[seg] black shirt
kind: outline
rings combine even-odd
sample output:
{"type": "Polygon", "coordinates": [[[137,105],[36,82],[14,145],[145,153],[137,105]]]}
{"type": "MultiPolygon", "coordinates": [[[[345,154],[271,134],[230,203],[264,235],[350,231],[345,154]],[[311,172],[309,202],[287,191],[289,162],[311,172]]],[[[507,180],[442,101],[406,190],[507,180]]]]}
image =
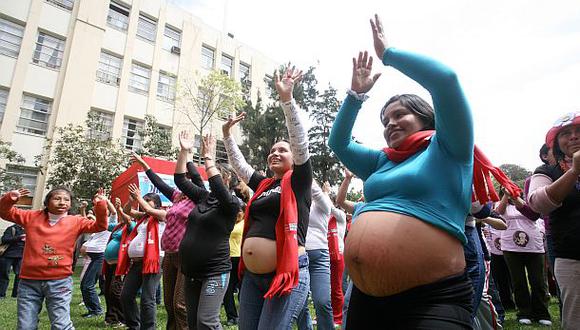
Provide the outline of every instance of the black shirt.
{"type": "MultiPolygon", "coordinates": [[[[580,260],[580,190],[579,192],[580,185],[577,184],[568,195],[564,199],[561,206],[549,214],[550,228],[550,233],[553,239],[554,245],[553,253],[555,257],[580,260]]],[[[535,170],[534,174],[543,174],[549,176],[554,182],[564,174],[564,172],[559,165],[542,165],[535,170]]]]}
{"type": "Polygon", "coordinates": [[[12,258],[22,258],[25,241],[22,240],[21,235],[25,234],[24,229],[20,225],[14,224],[6,229],[1,239],[1,243],[4,244],[8,243],[9,246],[1,257],[12,258]]]}
{"type": "Polygon", "coordinates": [[[230,234],[234,227],[237,214],[241,208],[238,198],[232,195],[224,184],[219,174],[209,178],[211,193],[206,190],[195,185],[185,178],[185,174],[175,174],[174,179],[178,188],[197,205],[189,214],[186,231],[180,245],[179,250],[181,262],[181,270],[183,274],[191,278],[205,278],[225,273],[231,270],[229,243],[230,234]]]}
{"type": "MultiPolygon", "coordinates": [[[[280,204],[281,180],[276,180],[273,184],[252,202],[249,212],[249,216],[251,220],[249,229],[245,237],[261,237],[276,240],[276,233],[275,228],[280,212],[280,204]]],[[[299,246],[305,246],[305,242],[309,221],[309,216],[311,201],[312,169],[310,159],[302,165],[295,166],[291,178],[291,185],[295,195],[297,204],[298,218],[297,240],[299,246]]],[[[256,191],[261,181],[267,178],[255,171],[248,184],[251,189],[256,191]]]]}

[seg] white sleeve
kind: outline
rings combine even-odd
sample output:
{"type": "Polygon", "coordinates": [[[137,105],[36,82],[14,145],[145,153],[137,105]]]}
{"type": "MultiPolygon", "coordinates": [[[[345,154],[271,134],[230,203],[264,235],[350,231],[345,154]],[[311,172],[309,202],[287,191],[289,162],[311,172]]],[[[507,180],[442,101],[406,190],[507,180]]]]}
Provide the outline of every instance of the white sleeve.
{"type": "Polygon", "coordinates": [[[226,150],[229,162],[243,182],[248,183],[255,170],[248,164],[235,141],[231,135],[223,139],[224,145],[226,150]]]}
{"type": "Polygon", "coordinates": [[[344,239],[346,228],[346,213],[341,210],[333,206],[331,209],[331,214],[336,218],[337,222],[337,228],[339,237],[341,240],[345,240],[344,239]]]}
{"type": "Polygon", "coordinates": [[[299,114],[301,110],[296,103],[294,99],[292,100],[281,104],[285,117],[286,125],[288,130],[290,146],[292,152],[295,165],[301,165],[307,162],[309,158],[308,141],[308,137],[306,129],[301,121],[299,114]]]}
{"type": "Polygon", "coordinates": [[[319,208],[321,213],[328,216],[331,212],[331,208],[333,207],[332,202],[328,196],[321,189],[317,183],[313,180],[311,188],[312,194],[312,204],[319,208]]]}

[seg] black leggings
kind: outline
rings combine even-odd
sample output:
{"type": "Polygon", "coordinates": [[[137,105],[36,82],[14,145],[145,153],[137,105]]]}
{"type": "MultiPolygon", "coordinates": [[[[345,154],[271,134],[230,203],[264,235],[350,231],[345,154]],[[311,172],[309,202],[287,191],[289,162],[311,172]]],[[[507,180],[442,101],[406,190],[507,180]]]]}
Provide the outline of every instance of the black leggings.
{"type": "Polygon", "coordinates": [[[473,289],[471,283],[465,273],[443,279],[437,282],[413,288],[391,296],[383,297],[375,297],[364,294],[354,285],[352,291],[347,320],[347,329],[351,330],[362,329],[373,329],[379,327],[383,329],[472,329],[472,322],[471,318],[473,289]]]}

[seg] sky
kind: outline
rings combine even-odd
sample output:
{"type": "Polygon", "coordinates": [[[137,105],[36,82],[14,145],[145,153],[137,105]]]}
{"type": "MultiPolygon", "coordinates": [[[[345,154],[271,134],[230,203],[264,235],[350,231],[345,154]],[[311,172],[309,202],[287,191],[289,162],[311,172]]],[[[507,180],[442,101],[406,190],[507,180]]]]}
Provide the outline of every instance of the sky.
{"type": "MultiPolygon", "coordinates": [[[[580,1],[539,0],[535,1],[513,0],[462,1],[456,0],[421,1],[415,0],[398,1],[362,0],[353,1],[297,0],[284,2],[273,0],[168,0],[199,17],[205,22],[219,30],[233,33],[235,38],[281,63],[291,62],[304,69],[315,65],[321,91],[330,85],[338,89],[339,98],[344,97],[350,85],[353,57],[361,50],[367,50],[375,56],[369,20],[376,13],[381,16],[389,45],[430,56],[452,67],[459,77],[472,109],[476,143],[495,165],[507,163],[517,164],[533,171],[540,163],[537,153],[544,142],[545,134],[558,117],[569,112],[580,111],[580,1]]],[[[385,146],[378,114],[382,106],[391,95],[414,92],[432,103],[428,92],[416,83],[399,72],[376,61],[373,70],[384,73],[369,93],[370,99],[363,105],[353,131],[355,137],[367,145],[378,148],[385,146]]]]}

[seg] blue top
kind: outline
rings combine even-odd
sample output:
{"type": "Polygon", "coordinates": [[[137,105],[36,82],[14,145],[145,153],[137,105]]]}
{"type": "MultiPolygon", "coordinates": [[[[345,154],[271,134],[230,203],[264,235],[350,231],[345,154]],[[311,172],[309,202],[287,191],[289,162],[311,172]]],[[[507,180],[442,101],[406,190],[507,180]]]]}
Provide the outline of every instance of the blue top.
{"type": "Polygon", "coordinates": [[[351,141],[352,129],[362,102],[351,96],[347,96],[335,120],[329,139],[329,145],[342,163],[357,176],[364,181],[364,194],[366,202],[357,214],[369,211],[388,211],[415,217],[446,231],[456,237],[465,245],[467,241],[464,231],[465,219],[470,209],[472,187],[474,135],[470,108],[461,88],[456,74],[448,67],[430,58],[404,51],[388,48],[383,54],[383,64],[392,66],[417,82],[430,92],[434,103],[436,132],[428,147],[400,163],[391,162],[382,150],[375,150],[351,141]]]}
{"type": "MultiPolygon", "coordinates": [[[[121,227],[115,231],[111,233],[111,237],[106,247],[104,254],[104,259],[109,262],[118,260],[118,252],[120,247],[123,229],[125,227],[121,227]]],[[[129,225],[129,233],[133,230],[136,224],[134,221],[131,221],[129,225]]],[[[117,224],[110,224],[108,230],[112,231],[117,224]]]]}

